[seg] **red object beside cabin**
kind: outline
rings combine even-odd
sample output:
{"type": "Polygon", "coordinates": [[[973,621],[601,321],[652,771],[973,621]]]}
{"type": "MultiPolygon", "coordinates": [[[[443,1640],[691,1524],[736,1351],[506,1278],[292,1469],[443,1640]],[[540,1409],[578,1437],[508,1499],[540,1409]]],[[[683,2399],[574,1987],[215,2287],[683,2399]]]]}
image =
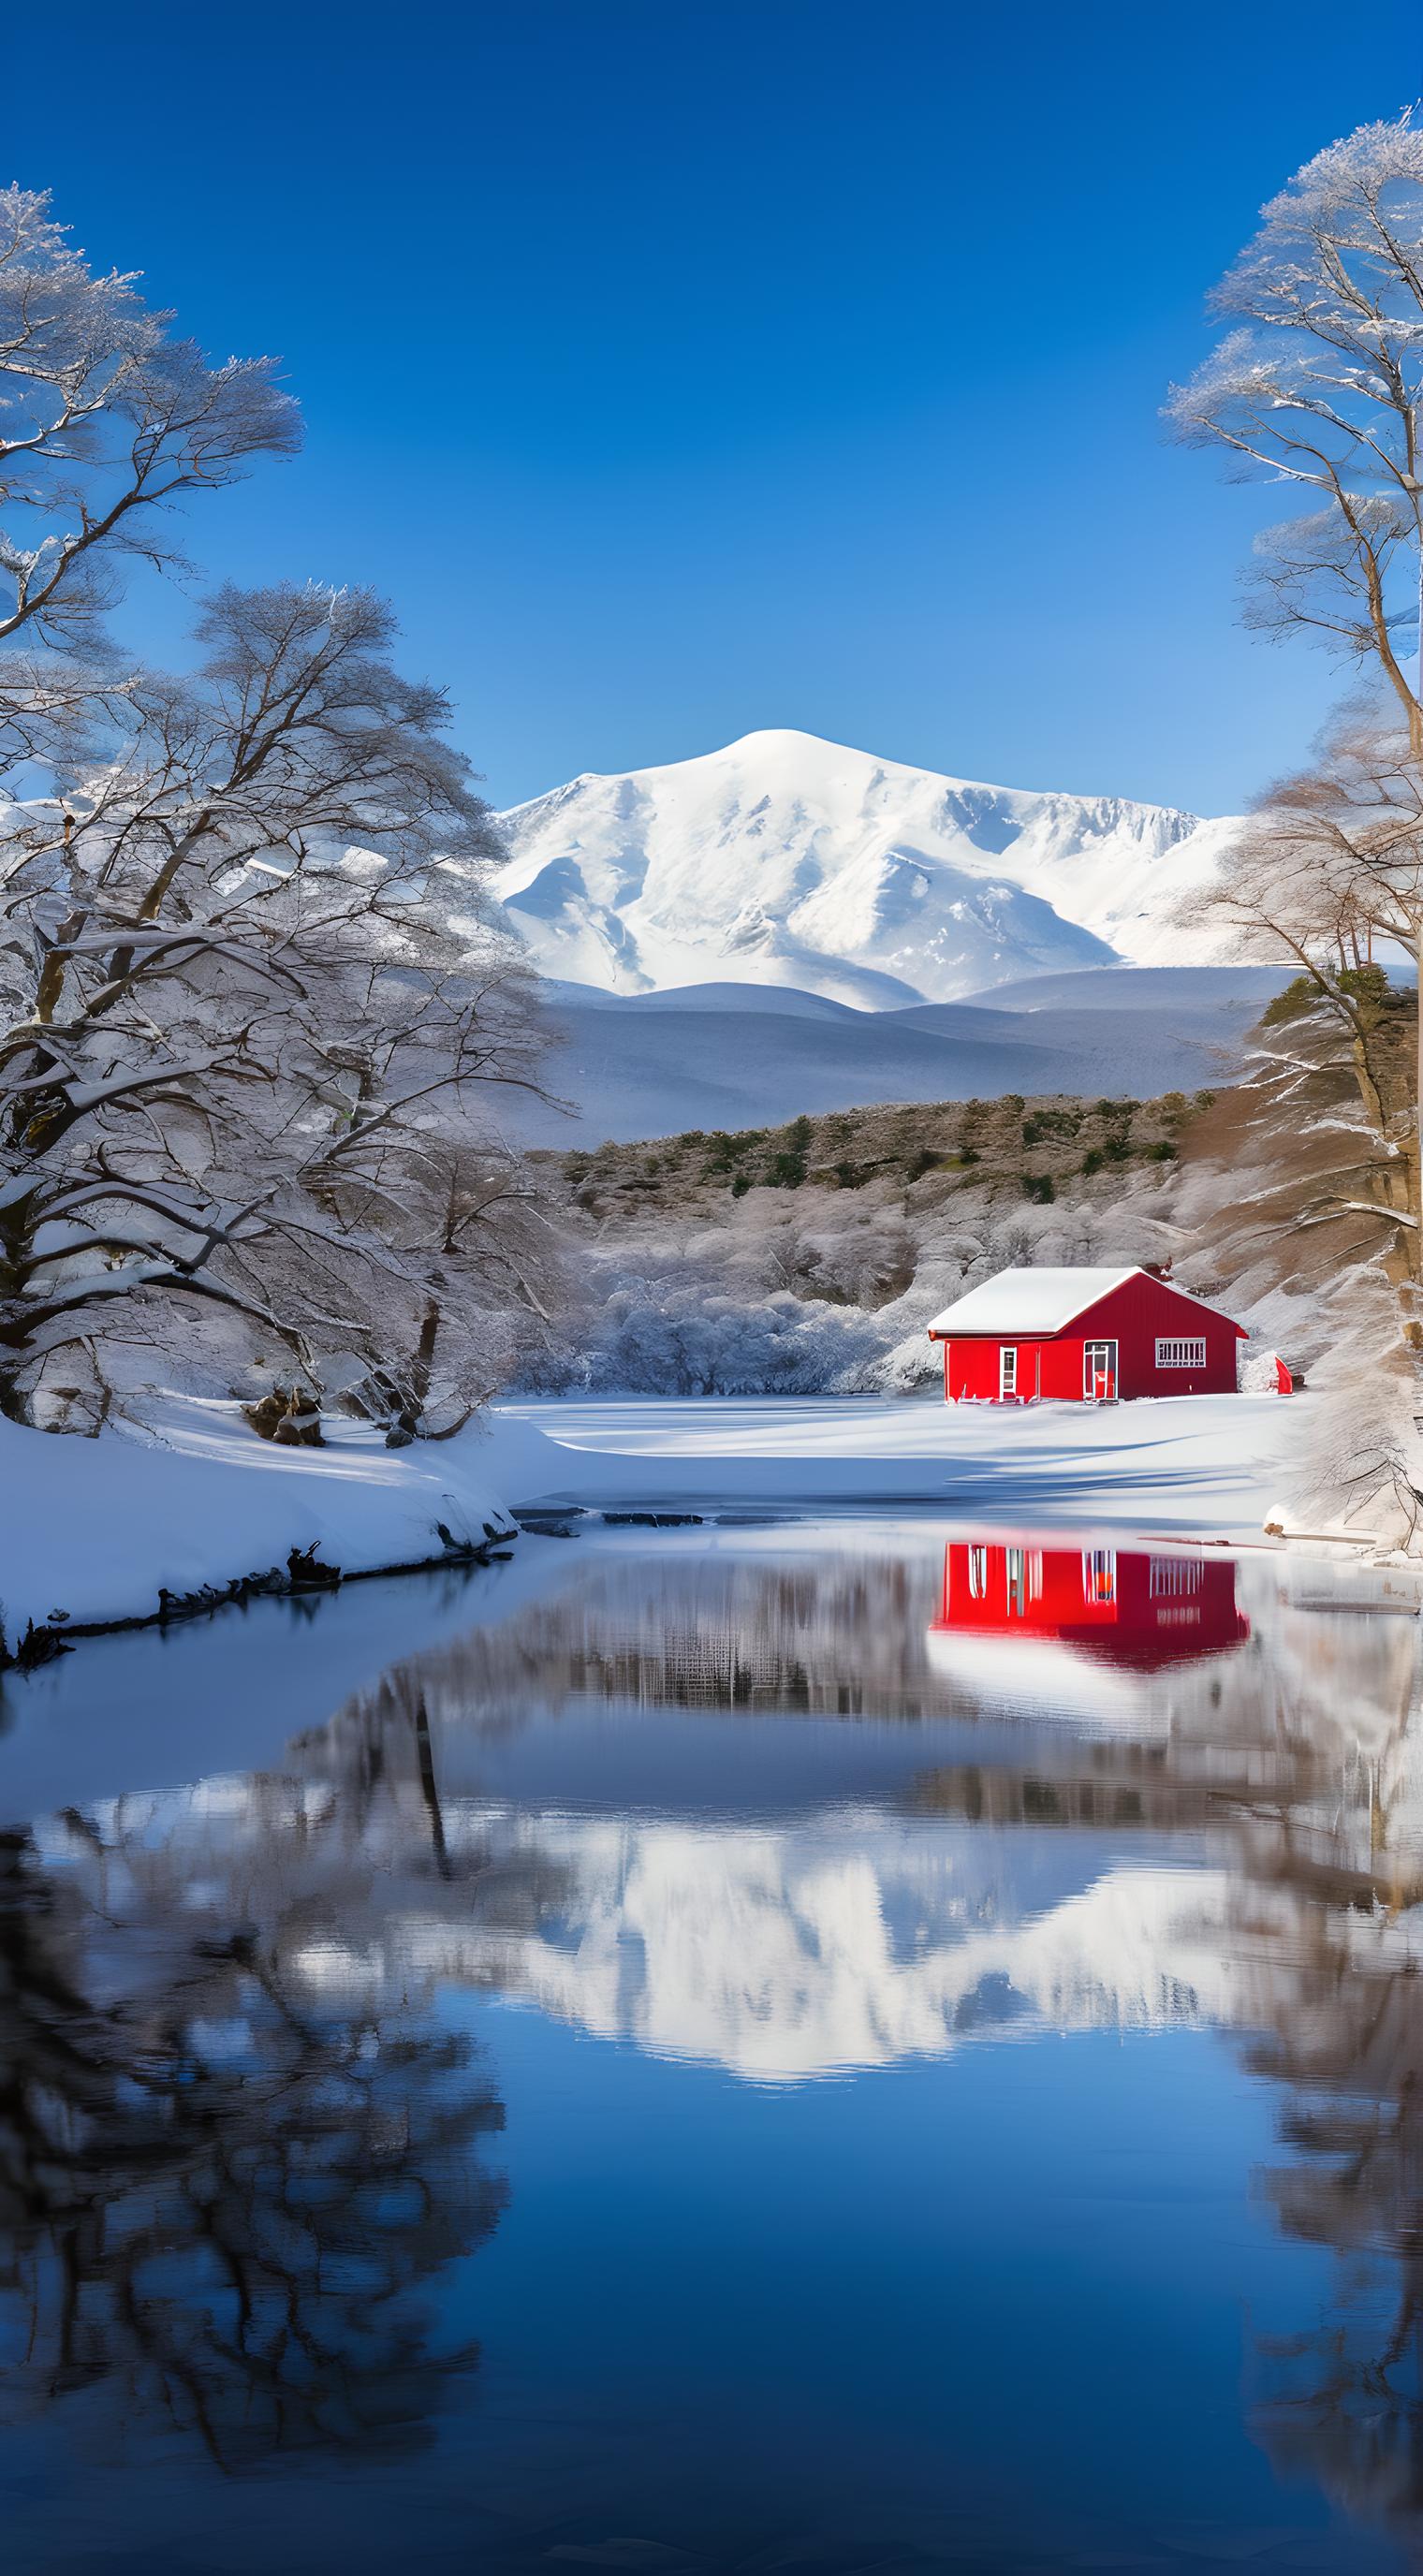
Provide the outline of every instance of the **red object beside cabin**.
{"type": "Polygon", "coordinates": [[[1009,1269],[965,1295],[930,1324],[929,1334],[943,1345],[945,1400],[1019,1402],[1039,1399],[1097,1401],[1236,1391],[1238,1346],[1246,1329],[1151,1271],[1126,1269],[1009,1269]]]}

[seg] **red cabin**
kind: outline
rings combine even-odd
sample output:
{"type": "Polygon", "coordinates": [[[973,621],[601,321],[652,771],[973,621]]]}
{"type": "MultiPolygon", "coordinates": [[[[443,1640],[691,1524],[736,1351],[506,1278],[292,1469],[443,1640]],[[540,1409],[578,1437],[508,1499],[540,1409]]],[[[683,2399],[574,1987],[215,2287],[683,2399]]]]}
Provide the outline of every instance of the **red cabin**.
{"type": "Polygon", "coordinates": [[[1134,1268],[1042,1268],[1009,1268],[960,1298],[928,1325],[930,1338],[943,1344],[945,1399],[1007,1402],[1052,1399],[1090,1402],[1236,1391],[1238,1346],[1246,1330],[1155,1272],[1134,1268]]]}
{"type": "Polygon", "coordinates": [[[1111,1547],[1047,1548],[982,1541],[947,1544],[941,1607],[930,1636],[1054,1642],[1078,1657],[1143,1673],[1231,1651],[1250,1636],[1249,1621],[1236,1605],[1234,1564],[1230,1560],[1115,1550],[1111,1547]]]}

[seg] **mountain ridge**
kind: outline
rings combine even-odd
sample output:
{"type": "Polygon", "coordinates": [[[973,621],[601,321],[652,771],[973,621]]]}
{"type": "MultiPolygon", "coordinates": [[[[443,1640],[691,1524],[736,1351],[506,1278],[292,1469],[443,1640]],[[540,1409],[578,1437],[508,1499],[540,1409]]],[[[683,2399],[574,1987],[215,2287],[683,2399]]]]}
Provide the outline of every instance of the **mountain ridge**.
{"type": "Polygon", "coordinates": [[[1208,962],[1227,951],[1225,936],[1183,939],[1173,917],[1178,897],[1215,875],[1235,825],[1116,797],[1004,788],[921,769],[788,730],[765,730],[689,760],[607,775],[588,772],[500,816],[510,851],[499,890],[508,916],[546,974],[624,996],[710,981],[788,986],[865,1010],[953,1000],[1022,978],[1116,963],[1208,962]]]}

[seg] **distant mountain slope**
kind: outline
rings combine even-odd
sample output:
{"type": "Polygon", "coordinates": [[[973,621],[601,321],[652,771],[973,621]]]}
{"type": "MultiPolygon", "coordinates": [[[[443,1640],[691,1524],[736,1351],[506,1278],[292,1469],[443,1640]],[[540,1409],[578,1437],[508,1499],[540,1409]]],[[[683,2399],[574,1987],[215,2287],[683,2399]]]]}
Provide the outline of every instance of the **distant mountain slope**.
{"type": "MultiPolygon", "coordinates": [[[[1258,1010],[1291,979],[1292,966],[1284,961],[1278,965],[1183,965],[1110,970],[1094,969],[1045,975],[995,987],[981,995],[965,997],[970,1003],[980,1001],[998,1011],[1037,1013],[1047,1009],[1102,1011],[1162,1009],[1176,1027],[1184,1016],[1223,1006],[1233,1011],[1253,1002],[1258,1010]]],[[[905,1015],[922,1022],[922,1011],[905,1015]]]]}
{"type": "MultiPolygon", "coordinates": [[[[503,816],[512,854],[499,886],[511,918],[546,974],[624,994],[717,981],[784,986],[871,1010],[955,999],[1023,976],[1183,956],[1171,915],[1180,895],[1213,874],[1232,825],[1124,800],[1020,791],[946,778],[793,732],[759,732],[706,757],[614,776],[586,775],[503,816]]],[[[1202,939],[1194,947],[1202,962],[1221,950],[1202,939]]]]}
{"type": "Polygon", "coordinates": [[[901,1011],[853,1011],[818,997],[726,985],[622,997],[565,986],[550,991],[550,1016],[561,1039],[546,1068],[551,1086],[572,1105],[573,1116],[511,1093],[504,1108],[511,1134],[530,1143],[585,1145],[681,1132],[777,1124],[797,1116],[879,1103],[997,1097],[1007,1092],[1150,1097],[1174,1088],[1213,1087],[1235,1076],[1244,1033],[1289,970],[1121,970],[1109,975],[1043,979],[1046,992],[1063,989],[1065,1000],[1033,1011],[1022,985],[1008,1009],[973,1004],[918,1005],[901,1011]]]}

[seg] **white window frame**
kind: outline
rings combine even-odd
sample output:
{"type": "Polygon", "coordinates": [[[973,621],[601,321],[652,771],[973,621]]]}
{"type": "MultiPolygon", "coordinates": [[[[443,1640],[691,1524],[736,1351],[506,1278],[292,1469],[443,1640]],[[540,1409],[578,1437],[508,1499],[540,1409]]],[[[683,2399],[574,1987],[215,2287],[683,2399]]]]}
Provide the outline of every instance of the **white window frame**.
{"type": "Polygon", "coordinates": [[[1206,1340],[1204,1336],[1192,1337],[1172,1337],[1158,1336],[1155,1343],[1156,1365],[1158,1369],[1173,1368],[1204,1369],[1206,1365],[1206,1340]]]}
{"type": "Polygon", "coordinates": [[[1004,1567],[1005,1611],[1009,1617],[1023,1617],[1030,1606],[1041,1600],[1043,1592],[1043,1557],[1041,1551],[1009,1546],[1003,1551],[1004,1567]]]}
{"type": "Polygon", "coordinates": [[[1018,1391],[1017,1378],[1018,1350],[1015,1345],[1000,1345],[1000,1379],[999,1392],[1000,1398],[1016,1397],[1018,1391]]]}

